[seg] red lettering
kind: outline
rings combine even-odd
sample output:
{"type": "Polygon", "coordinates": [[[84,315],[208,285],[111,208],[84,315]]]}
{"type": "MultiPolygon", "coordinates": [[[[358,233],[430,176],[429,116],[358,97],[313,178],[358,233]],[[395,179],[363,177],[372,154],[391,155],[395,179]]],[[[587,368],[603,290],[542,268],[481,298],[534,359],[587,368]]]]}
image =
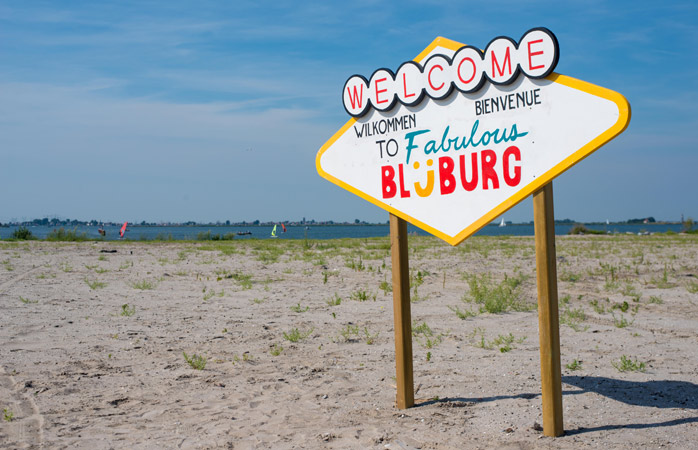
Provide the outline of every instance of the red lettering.
{"type": "Polygon", "coordinates": [[[478,181],[477,154],[478,153],[471,153],[471,169],[472,179],[469,181],[467,181],[465,167],[466,166],[465,159],[465,155],[460,155],[460,176],[463,187],[466,191],[472,191],[476,188],[478,181]]]}
{"type": "Polygon", "coordinates": [[[412,97],[416,95],[415,93],[411,93],[409,94],[407,93],[406,82],[406,73],[403,73],[403,87],[405,99],[406,98],[412,97]]]}
{"type": "Polygon", "coordinates": [[[488,184],[488,180],[492,182],[493,189],[499,189],[499,181],[494,167],[496,162],[496,154],[493,150],[487,149],[481,152],[482,182],[483,190],[489,189],[488,184]]]}
{"type": "Polygon", "coordinates": [[[386,77],[379,79],[375,80],[374,87],[375,85],[375,96],[376,102],[377,104],[384,103],[388,102],[388,99],[380,100],[379,101],[378,96],[380,93],[387,92],[387,89],[385,89],[379,90],[378,85],[379,82],[384,82],[388,79],[386,77]]]}
{"type": "Polygon", "coordinates": [[[455,191],[456,183],[455,177],[453,175],[454,166],[454,162],[452,158],[448,157],[440,157],[438,160],[439,169],[439,173],[440,187],[441,195],[445,195],[453,193],[455,191]]]}
{"type": "Polygon", "coordinates": [[[545,52],[542,51],[534,52],[533,53],[531,48],[532,44],[538,43],[542,43],[544,39],[539,39],[537,40],[528,42],[528,54],[529,70],[533,70],[542,68],[545,66],[542,64],[537,66],[533,66],[532,63],[532,57],[537,55],[541,55],[545,52]]]}
{"type": "Polygon", "coordinates": [[[435,65],[429,70],[428,77],[428,82],[431,88],[435,91],[437,91],[444,87],[445,83],[443,82],[437,87],[434,86],[431,80],[431,77],[433,70],[437,68],[443,72],[443,67],[439,65],[435,65]]]}
{"type": "Polygon", "coordinates": [[[382,191],[383,199],[392,198],[396,195],[397,191],[397,187],[394,181],[395,171],[392,166],[381,166],[382,191]]]}
{"type": "Polygon", "coordinates": [[[513,156],[516,162],[521,162],[521,156],[519,148],[515,146],[511,146],[507,148],[503,155],[503,176],[505,181],[508,186],[515,186],[519,184],[521,180],[521,166],[519,165],[514,167],[514,175],[510,177],[510,157],[513,156]]]}
{"type": "Polygon", "coordinates": [[[357,92],[356,85],[353,86],[353,97],[349,86],[347,89],[352,108],[357,108],[357,102],[358,104],[358,108],[360,109],[362,108],[363,84],[361,84],[360,89],[360,93],[357,94],[357,92]]]}
{"type": "Polygon", "coordinates": [[[510,51],[510,47],[507,46],[503,64],[500,69],[500,67],[497,61],[494,51],[491,52],[492,62],[492,73],[493,77],[497,76],[497,71],[499,74],[499,76],[504,76],[504,70],[508,64],[509,74],[513,73],[512,72],[511,59],[510,51]]]}
{"type": "Polygon", "coordinates": [[[400,194],[401,198],[406,198],[411,196],[410,191],[404,189],[404,179],[403,168],[403,164],[399,164],[398,168],[399,172],[400,194]]]}
{"type": "Polygon", "coordinates": [[[459,78],[462,83],[466,84],[472,82],[475,77],[476,73],[476,67],[475,63],[471,58],[467,57],[466,57],[459,63],[457,73],[459,78]],[[469,61],[471,63],[472,67],[472,76],[467,80],[463,79],[461,75],[461,69],[462,65],[465,61],[469,61]]]}

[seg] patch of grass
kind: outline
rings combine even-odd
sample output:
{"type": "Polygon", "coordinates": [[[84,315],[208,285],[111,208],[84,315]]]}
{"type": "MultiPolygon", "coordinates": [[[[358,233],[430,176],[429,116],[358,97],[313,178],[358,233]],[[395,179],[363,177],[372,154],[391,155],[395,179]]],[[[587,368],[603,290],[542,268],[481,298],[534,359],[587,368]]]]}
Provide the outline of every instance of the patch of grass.
{"type": "Polygon", "coordinates": [[[413,324],[412,329],[412,334],[419,343],[425,347],[430,349],[435,347],[439,345],[443,340],[444,334],[435,335],[431,328],[427,324],[426,322],[422,322],[421,324],[417,325],[413,324]]]}
{"type": "Polygon", "coordinates": [[[574,361],[570,363],[565,365],[565,367],[569,370],[574,371],[583,369],[582,368],[582,362],[575,359],[574,361]]]}
{"type": "Polygon", "coordinates": [[[457,317],[462,320],[464,320],[470,317],[474,317],[478,315],[478,313],[471,310],[466,309],[461,311],[459,307],[457,306],[454,308],[449,306],[449,309],[456,313],[457,317]]]}
{"type": "Polygon", "coordinates": [[[650,296],[649,301],[649,303],[658,304],[663,304],[663,300],[661,297],[655,296],[650,296]]]}
{"type": "Polygon", "coordinates": [[[133,262],[131,261],[126,261],[120,265],[119,268],[120,271],[123,270],[133,267],[133,262]]]}
{"type": "Polygon", "coordinates": [[[274,346],[270,349],[269,353],[273,356],[279,356],[283,351],[284,350],[283,347],[278,344],[274,344],[274,346]]]}
{"type": "Polygon", "coordinates": [[[25,298],[21,296],[19,298],[22,303],[25,304],[34,304],[38,303],[38,300],[32,300],[25,298]]]}
{"type": "Polygon", "coordinates": [[[675,287],[675,284],[669,282],[669,269],[667,264],[665,264],[664,267],[661,278],[653,277],[651,278],[650,282],[654,285],[659,289],[666,289],[670,288],[675,287]]]}
{"type": "Polygon", "coordinates": [[[11,235],[11,239],[20,240],[33,240],[37,239],[27,227],[23,227],[21,226],[14,230],[11,235]]]}
{"type": "Polygon", "coordinates": [[[361,272],[362,271],[366,270],[366,266],[363,263],[361,256],[359,256],[358,261],[356,261],[352,258],[345,261],[345,267],[347,267],[353,270],[361,272]]]}
{"type": "Polygon", "coordinates": [[[130,284],[132,288],[142,290],[152,290],[156,288],[157,287],[157,283],[153,281],[147,280],[138,280],[140,281],[135,281],[130,284]]]}
{"type": "Polygon", "coordinates": [[[480,334],[480,339],[476,342],[475,346],[485,349],[491,350],[497,347],[502,354],[510,351],[515,348],[514,343],[521,343],[526,339],[525,337],[517,338],[511,333],[504,335],[500,334],[491,341],[487,341],[484,336],[484,329],[480,328],[476,328],[471,336],[474,337],[480,334]]]}
{"type": "Polygon", "coordinates": [[[506,312],[510,310],[515,311],[529,311],[535,308],[535,306],[527,303],[520,298],[520,287],[526,277],[520,273],[513,277],[506,276],[501,282],[497,283],[492,280],[490,275],[486,273],[479,276],[475,275],[465,276],[470,288],[470,292],[463,297],[463,301],[480,305],[480,313],[486,312],[494,314],[498,314],[506,312]]]}
{"type": "Polygon", "coordinates": [[[393,291],[392,284],[387,282],[388,281],[384,280],[380,283],[379,287],[384,293],[384,295],[386,295],[391,292],[393,291]]]}
{"type": "Polygon", "coordinates": [[[108,261],[108,257],[105,255],[101,255],[98,257],[98,261],[108,261]]]}
{"type": "Polygon", "coordinates": [[[624,295],[633,299],[633,301],[638,302],[640,298],[640,293],[636,290],[635,286],[630,283],[626,283],[624,287],[622,288],[621,293],[624,295]]]}
{"type": "MultiPolygon", "coordinates": [[[[590,304],[594,309],[597,314],[605,314],[606,312],[604,305],[600,304],[598,300],[594,299],[589,302],[590,304]]],[[[607,303],[610,300],[606,299],[607,303]]]]}
{"type": "Polygon", "coordinates": [[[366,326],[365,328],[364,326],[364,340],[367,345],[372,345],[375,341],[375,339],[379,336],[380,332],[376,332],[375,334],[371,334],[366,326]]]}
{"type": "Polygon", "coordinates": [[[14,418],[14,413],[8,409],[4,407],[3,412],[3,420],[7,422],[11,422],[14,418]]]}
{"type": "Polygon", "coordinates": [[[559,276],[559,280],[573,283],[578,281],[581,279],[581,275],[566,271],[562,270],[559,276]]]}
{"type": "Polygon", "coordinates": [[[559,319],[560,324],[564,324],[567,325],[575,331],[577,332],[581,331],[585,331],[590,327],[581,325],[586,319],[586,315],[581,308],[572,309],[568,307],[561,312],[559,319]]]}
{"type": "Polygon", "coordinates": [[[46,240],[49,241],[75,242],[86,241],[88,240],[86,233],[77,233],[77,227],[72,230],[66,230],[62,227],[52,231],[47,235],[46,240]]]}
{"type": "MultiPolygon", "coordinates": [[[[351,293],[350,298],[353,300],[361,302],[367,301],[371,296],[367,292],[367,291],[359,289],[351,293]]],[[[374,301],[376,300],[376,296],[374,294],[372,297],[374,301]]]]}
{"type": "Polygon", "coordinates": [[[134,315],[136,311],[136,309],[135,305],[133,306],[129,306],[128,304],[124,304],[121,306],[121,310],[120,315],[122,316],[129,317],[134,315]]]}
{"type": "MultiPolygon", "coordinates": [[[[212,234],[210,230],[204,232],[199,232],[197,235],[196,240],[201,241],[227,241],[235,239],[235,233],[227,233],[223,235],[219,234],[212,234]]],[[[165,239],[159,239],[162,240],[167,240],[165,239]]]]}
{"type": "Polygon", "coordinates": [[[691,280],[686,286],[686,288],[688,292],[693,294],[698,293],[698,282],[691,280]]]}
{"type": "Polygon", "coordinates": [[[196,370],[202,370],[206,367],[207,359],[201,355],[193,354],[189,356],[185,353],[187,352],[183,352],[184,359],[190,367],[196,370]]]}
{"type": "Polygon", "coordinates": [[[96,280],[92,281],[86,278],[85,277],[85,282],[90,288],[90,289],[94,290],[103,288],[107,286],[107,282],[101,282],[96,280]]]}
{"type": "Polygon", "coordinates": [[[623,315],[624,314],[620,314],[620,316],[618,319],[612,312],[614,325],[618,328],[625,328],[631,325],[634,321],[634,320],[629,322],[623,315]]]}
{"type": "Polygon", "coordinates": [[[339,294],[335,293],[334,297],[327,300],[326,301],[327,305],[330,306],[337,306],[341,304],[342,300],[338,295],[339,294]]]}
{"type": "Polygon", "coordinates": [[[350,341],[358,339],[360,329],[358,325],[347,324],[340,332],[340,334],[344,339],[346,341],[350,341]]]}
{"type": "Polygon", "coordinates": [[[301,305],[299,301],[298,304],[290,307],[291,310],[297,313],[300,313],[305,312],[309,310],[309,308],[307,305],[304,309],[301,305]]]}
{"type": "Polygon", "coordinates": [[[67,262],[62,262],[64,263],[59,264],[59,269],[67,273],[72,272],[73,270],[72,266],[67,262]]]}
{"type": "Polygon", "coordinates": [[[301,331],[297,328],[293,328],[289,333],[283,332],[283,337],[287,340],[294,343],[299,342],[304,340],[312,334],[314,330],[314,327],[307,331],[301,331]]]}
{"type": "Polygon", "coordinates": [[[4,266],[7,271],[14,271],[14,267],[12,265],[10,260],[8,259],[6,260],[4,260],[3,263],[4,266]]]}
{"type": "Polygon", "coordinates": [[[251,290],[253,283],[252,279],[252,275],[236,271],[225,278],[231,278],[238,283],[239,286],[244,290],[251,290]]]}
{"type": "Polygon", "coordinates": [[[620,372],[626,372],[630,371],[637,372],[645,372],[646,368],[646,363],[638,361],[636,357],[635,360],[633,360],[625,355],[622,355],[618,361],[614,361],[610,364],[620,372]]]}
{"type": "Polygon", "coordinates": [[[421,324],[417,325],[413,324],[412,329],[412,335],[416,337],[416,336],[420,335],[427,336],[433,336],[433,332],[426,322],[422,322],[421,324]]]}

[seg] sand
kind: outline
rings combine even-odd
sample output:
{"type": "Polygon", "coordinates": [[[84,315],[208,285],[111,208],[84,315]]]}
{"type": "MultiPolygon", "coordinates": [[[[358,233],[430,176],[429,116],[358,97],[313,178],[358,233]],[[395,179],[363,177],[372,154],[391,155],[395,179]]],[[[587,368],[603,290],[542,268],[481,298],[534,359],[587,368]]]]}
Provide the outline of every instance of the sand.
{"type": "Polygon", "coordinates": [[[325,241],[239,241],[227,243],[47,242],[0,242],[0,404],[4,418],[0,426],[0,448],[300,448],[451,449],[474,448],[698,448],[698,238],[679,236],[561,237],[557,238],[565,436],[554,438],[542,436],[534,246],[532,238],[473,238],[454,248],[431,238],[410,238],[410,266],[413,276],[414,372],[417,406],[406,410],[397,410],[389,244],[388,239],[325,241]],[[501,313],[479,312],[483,305],[472,302],[473,294],[497,287],[516,301],[515,307],[501,313]],[[205,357],[205,367],[199,371],[186,362],[183,353],[205,357]],[[620,371],[623,356],[631,370],[620,371]]]}

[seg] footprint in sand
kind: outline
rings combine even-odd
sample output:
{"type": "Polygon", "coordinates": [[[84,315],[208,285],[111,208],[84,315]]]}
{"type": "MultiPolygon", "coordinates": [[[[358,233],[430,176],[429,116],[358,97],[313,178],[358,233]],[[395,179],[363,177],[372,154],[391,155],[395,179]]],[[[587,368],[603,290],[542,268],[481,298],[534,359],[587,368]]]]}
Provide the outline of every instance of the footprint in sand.
{"type": "Polygon", "coordinates": [[[24,386],[18,385],[12,376],[7,373],[0,365],[0,407],[3,411],[3,416],[0,425],[0,446],[4,448],[36,448],[42,445],[43,439],[43,418],[40,414],[36,405],[29,393],[23,393],[24,386]]]}

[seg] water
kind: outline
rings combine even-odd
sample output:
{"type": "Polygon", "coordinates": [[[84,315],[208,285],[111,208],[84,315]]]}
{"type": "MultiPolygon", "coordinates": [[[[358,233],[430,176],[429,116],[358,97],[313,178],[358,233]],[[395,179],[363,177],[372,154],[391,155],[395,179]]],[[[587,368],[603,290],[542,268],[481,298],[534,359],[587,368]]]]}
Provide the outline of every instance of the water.
{"type": "MultiPolygon", "coordinates": [[[[235,236],[235,239],[270,239],[272,226],[145,226],[129,225],[126,235],[126,240],[152,240],[156,239],[195,240],[199,234],[209,232],[213,235],[243,232],[250,231],[251,235],[235,236]]],[[[282,233],[281,228],[277,227],[278,239],[326,239],[349,238],[384,237],[389,235],[389,225],[345,225],[287,226],[287,233],[282,233]]],[[[641,233],[680,232],[683,226],[678,223],[666,224],[586,224],[586,229],[605,231],[624,234],[629,233],[636,234],[641,233]]],[[[534,236],[534,224],[515,224],[502,227],[493,224],[484,227],[475,236],[534,236]]],[[[78,226],[75,230],[79,233],[84,233],[91,239],[119,240],[119,226],[105,226],[106,237],[102,238],[97,231],[99,227],[78,226]]],[[[43,239],[56,228],[47,226],[28,227],[34,236],[43,239]]],[[[556,235],[566,235],[575,224],[556,224],[556,235]]],[[[0,239],[9,239],[16,227],[0,227],[0,239]]],[[[409,234],[430,235],[427,232],[408,224],[409,234]]],[[[67,231],[75,227],[65,227],[67,231]]]]}

